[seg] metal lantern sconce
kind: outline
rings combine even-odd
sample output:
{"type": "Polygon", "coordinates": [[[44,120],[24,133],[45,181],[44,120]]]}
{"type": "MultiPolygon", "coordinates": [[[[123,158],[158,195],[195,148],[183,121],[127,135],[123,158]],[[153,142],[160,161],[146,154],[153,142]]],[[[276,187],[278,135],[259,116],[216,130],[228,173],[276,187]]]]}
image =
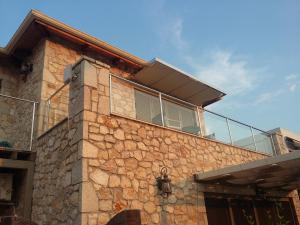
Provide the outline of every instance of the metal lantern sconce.
{"type": "Polygon", "coordinates": [[[161,176],[156,178],[158,188],[161,192],[161,195],[165,198],[167,198],[171,193],[172,195],[171,179],[170,180],[167,173],[168,171],[166,167],[163,167],[160,172],[161,174],[161,176]]]}

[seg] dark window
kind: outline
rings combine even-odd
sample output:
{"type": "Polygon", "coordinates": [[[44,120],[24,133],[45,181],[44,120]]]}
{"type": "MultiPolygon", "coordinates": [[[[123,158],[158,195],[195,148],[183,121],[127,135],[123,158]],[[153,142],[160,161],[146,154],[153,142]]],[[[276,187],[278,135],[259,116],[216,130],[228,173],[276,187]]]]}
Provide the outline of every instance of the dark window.
{"type": "Polygon", "coordinates": [[[135,102],[136,114],[136,118],[143,121],[160,125],[162,125],[161,112],[160,108],[160,104],[158,96],[154,96],[150,94],[145,93],[138,90],[135,90],[135,102]]]}
{"type": "Polygon", "coordinates": [[[254,225],[275,225],[279,224],[290,225],[298,225],[296,215],[295,208],[291,201],[287,199],[285,200],[275,199],[264,200],[250,199],[236,199],[226,198],[224,195],[224,198],[206,197],[205,202],[207,212],[208,224],[211,225],[245,225],[249,224],[254,225]]]}
{"type": "Polygon", "coordinates": [[[206,198],[205,198],[205,203],[207,212],[207,216],[209,225],[231,225],[231,221],[230,217],[229,206],[227,200],[227,199],[206,198]]]}
{"type": "Polygon", "coordinates": [[[166,126],[172,128],[180,130],[191,133],[198,134],[200,129],[198,123],[198,118],[197,118],[195,109],[192,109],[172,102],[165,99],[163,99],[163,105],[164,121],[166,126]]]}
{"type": "Polygon", "coordinates": [[[288,148],[293,151],[294,150],[300,150],[300,142],[297,141],[291,138],[287,137],[285,137],[285,142],[288,148]]]}
{"type": "Polygon", "coordinates": [[[255,215],[254,209],[252,201],[248,200],[232,200],[231,199],[230,204],[232,208],[235,224],[240,225],[246,224],[257,225],[255,215]]]}

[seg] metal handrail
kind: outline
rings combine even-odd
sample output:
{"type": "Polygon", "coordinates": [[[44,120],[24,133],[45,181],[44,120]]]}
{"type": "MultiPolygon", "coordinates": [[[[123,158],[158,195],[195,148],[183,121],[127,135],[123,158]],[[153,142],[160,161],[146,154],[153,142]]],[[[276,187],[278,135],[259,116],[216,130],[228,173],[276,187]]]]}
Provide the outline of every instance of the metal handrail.
{"type": "Polygon", "coordinates": [[[32,100],[16,97],[8,95],[2,94],[0,92],[0,96],[6,98],[12,99],[20,101],[27,102],[31,103],[33,105],[32,116],[30,135],[29,151],[33,150],[32,149],[33,139],[34,130],[35,118],[36,104],[37,106],[38,102],[32,100]]]}
{"type": "Polygon", "coordinates": [[[50,127],[49,128],[50,120],[50,112],[52,108],[51,107],[53,106],[51,106],[53,98],[55,98],[57,94],[59,94],[64,88],[70,84],[71,80],[70,80],[66,82],[62,85],[53,93],[48,97],[49,98],[45,100],[46,106],[46,111],[45,113],[47,122],[46,120],[46,126],[44,131],[48,130],[50,128],[55,125],[55,124],[59,122],[60,121],[58,121],[50,127]]]}
{"type": "Polygon", "coordinates": [[[38,102],[26,99],[16,97],[3,94],[0,93],[0,96],[9,98],[21,101],[29,102],[34,103],[38,103],[38,102]]]}
{"type": "MultiPolygon", "coordinates": [[[[111,79],[112,77],[130,84],[143,89],[146,91],[153,92],[151,93],[156,93],[161,102],[162,95],[168,99],[172,100],[172,99],[180,103],[182,103],[188,106],[190,106],[197,110],[198,120],[200,129],[200,133],[199,136],[201,136],[206,132],[203,132],[201,125],[201,123],[198,110],[200,109],[207,112],[223,118],[225,119],[227,124],[228,130],[230,137],[231,143],[233,146],[233,142],[230,129],[230,126],[228,122],[229,121],[236,122],[234,123],[240,124],[251,129],[251,132],[253,140],[256,149],[256,147],[255,138],[253,132],[253,130],[258,131],[262,133],[271,138],[272,150],[273,148],[274,153],[276,152],[271,133],[267,132],[252,126],[236,120],[206,109],[197,106],[189,102],[177,98],[148,87],[142,84],[118,76],[113,74],[110,74],[110,84],[112,83],[111,79]]],[[[111,93],[111,89],[110,87],[110,91],[111,93]]]]}
{"type": "MultiPolygon", "coordinates": [[[[138,86],[155,93],[160,94],[167,97],[183,103],[191,106],[197,108],[198,106],[189,102],[187,102],[181,99],[169,95],[156,90],[148,87],[144,85],[138,83],[113,74],[110,75],[113,77],[119,79],[132,84],[136,86],[138,86]]],[[[203,110],[211,113],[229,120],[234,122],[250,127],[248,128],[253,128],[266,134],[271,135],[271,134],[267,132],[255,127],[242,122],[236,120],[226,116],[220,114],[209,110],[204,108],[200,108],[203,110]]]]}
{"type": "Polygon", "coordinates": [[[71,82],[67,82],[65,83],[60,87],[52,94],[50,95],[46,101],[47,103],[49,101],[58,93],[66,86],[71,82]]]}
{"type": "Polygon", "coordinates": [[[260,129],[255,127],[242,122],[238,121],[227,116],[222,115],[218,113],[208,110],[203,108],[203,110],[213,114],[229,120],[243,125],[248,127],[259,131],[266,134],[271,135],[272,135],[272,134],[266,131],[264,131],[260,129]]]}

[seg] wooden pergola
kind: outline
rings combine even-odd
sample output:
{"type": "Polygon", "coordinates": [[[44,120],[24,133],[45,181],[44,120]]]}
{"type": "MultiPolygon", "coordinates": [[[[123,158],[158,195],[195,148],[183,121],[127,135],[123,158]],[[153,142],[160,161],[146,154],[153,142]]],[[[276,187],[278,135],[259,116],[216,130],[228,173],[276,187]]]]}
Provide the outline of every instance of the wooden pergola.
{"type": "Polygon", "coordinates": [[[0,201],[0,206],[5,206],[6,208],[13,207],[15,208],[15,213],[24,218],[30,219],[31,213],[32,196],[33,186],[34,163],[36,154],[30,151],[17,150],[5,148],[0,148],[0,173],[6,173],[12,174],[13,178],[12,190],[12,197],[10,201],[0,201]]]}

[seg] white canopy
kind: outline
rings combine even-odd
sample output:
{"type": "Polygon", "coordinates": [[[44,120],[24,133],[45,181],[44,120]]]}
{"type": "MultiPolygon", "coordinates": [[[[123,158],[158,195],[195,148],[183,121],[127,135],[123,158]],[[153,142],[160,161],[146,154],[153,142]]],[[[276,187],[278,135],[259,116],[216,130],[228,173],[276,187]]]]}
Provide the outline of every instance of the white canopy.
{"type": "Polygon", "coordinates": [[[145,67],[136,74],[135,75],[135,80],[140,83],[146,86],[154,89],[166,94],[173,96],[190,103],[200,106],[206,106],[215,102],[221,99],[226,94],[216,88],[201,81],[184,72],[179,69],[172,66],[166,63],[159,59],[156,58],[150,62],[148,66],[145,67]]]}

